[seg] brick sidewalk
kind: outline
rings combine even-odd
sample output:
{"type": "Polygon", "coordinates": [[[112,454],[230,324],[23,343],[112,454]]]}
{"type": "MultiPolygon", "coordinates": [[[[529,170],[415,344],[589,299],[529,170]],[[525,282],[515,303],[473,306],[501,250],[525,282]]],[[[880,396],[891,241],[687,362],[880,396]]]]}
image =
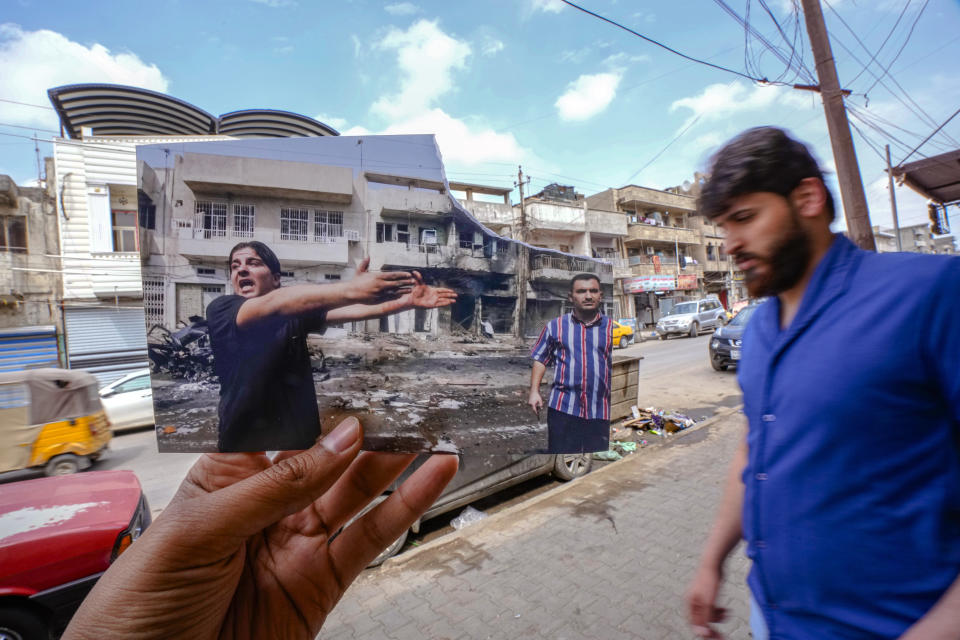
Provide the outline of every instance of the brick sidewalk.
{"type": "MultiPolygon", "coordinates": [[[[694,637],[686,623],[683,596],[719,501],[725,469],[743,432],[742,416],[734,412],[681,435],[665,446],[654,447],[389,561],[384,567],[365,572],[349,590],[324,627],[321,638],[420,639],[628,639],[651,640],[694,637]]],[[[721,605],[730,608],[730,620],[720,627],[728,639],[749,639],[745,574],[749,565],[739,550],[727,562],[727,583],[720,596],[721,605]]]]}

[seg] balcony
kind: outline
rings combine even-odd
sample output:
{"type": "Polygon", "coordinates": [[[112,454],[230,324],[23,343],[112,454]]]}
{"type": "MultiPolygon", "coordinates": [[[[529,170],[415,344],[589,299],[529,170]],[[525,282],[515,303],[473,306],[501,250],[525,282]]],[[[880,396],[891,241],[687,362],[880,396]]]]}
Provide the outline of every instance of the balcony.
{"type": "Polygon", "coordinates": [[[708,259],[703,262],[703,271],[722,272],[727,272],[732,268],[736,269],[729,257],[725,259],[708,259]]]}
{"type": "Polygon", "coordinates": [[[642,223],[630,223],[628,227],[628,237],[625,241],[629,244],[636,242],[655,242],[671,244],[693,245],[700,244],[700,234],[692,229],[651,225],[642,223]]]}
{"type": "Polygon", "coordinates": [[[223,229],[197,229],[189,227],[177,228],[178,253],[188,258],[226,261],[233,246],[242,241],[258,240],[265,243],[275,252],[283,267],[291,265],[301,265],[305,266],[323,264],[347,265],[349,242],[359,240],[359,236],[354,232],[346,232],[353,237],[349,240],[342,236],[329,237],[306,234],[291,236],[274,229],[258,229],[254,232],[235,234],[223,229]]]}
{"type": "Polygon", "coordinates": [[[466,272],[512,274],[516,268],[516,247],[511,243],[498,243],[497,250],[488,256],[481,247],[476,248],[454,247],[443,245],[421,245],[398,242],[384,242],[370,245],[371,264],[373,268],[386,267],[408,269],[423,269],[430,268],[455,269],[466,272]]]}
{"type": "Polygon", "coordinates": [[[587,213],[586,220],[586,227],[589,232],[609,235],[624,236],[628,236],[628,229],[627,216],[622,213],[617,213],[590,209],[587,213]]]}
{"type": "Polygon", "coordinates": [[[484,202],[472,200],[459,200],[458,203],[480,222],[486,225],[512,225],[516,214],[514,208],[510,205],[499,203],[484,202]]]}
{"type": "Polygon", "coordinates": [[[597,262],[588,259],[559,255],[540,255],[532,256],[530,280],[560,280],[569,282],[574,275],[581,273],[595,273],[603,284],[611,284],[613,280],[613,265],[609,263],[597,262]]]}
{"type": "Polygon", "coordinates": [[[381,188],[368,191],[368,198],[371,204],[371,208],[376,212],[376,206],[379,205],[381,214],[385,214],[422,215],[427,217],[448,215],[453,211],[452,197],[445,193],[441,193],[419,190],[396,188],[381,188]]]}

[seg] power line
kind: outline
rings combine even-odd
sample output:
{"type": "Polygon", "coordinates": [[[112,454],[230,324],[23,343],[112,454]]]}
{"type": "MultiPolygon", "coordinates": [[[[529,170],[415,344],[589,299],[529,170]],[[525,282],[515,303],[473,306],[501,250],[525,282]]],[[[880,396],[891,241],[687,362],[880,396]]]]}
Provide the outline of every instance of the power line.
{"type": "Polygon", "coordinates": [[[902,165],[907,160],[934,135],[938,132],[955,117],[960,113],[960,109],[958,109],[919,144],[912,150],[907,155],[898,165],[902,165]]]}
{"type": "Polygon", "coordinates": [[[674,54],[691,61],[700,64],[722,71],[734,74],[753,82],[764,83],[771,83],[765,78],[756,78],[741,72],[692,57],[668,46],[654,39],[644,35],[617,22],[587,9],[567,0],[560,0],[564,3],[578,10],[626,31],[648,42],[664,49],[674,54]]]}
{"type": "Polygon", "coordinates": [[[9,99],[0,98],[0,102],[4,102],[18,105],[46,109],[55,111],[55,109],[49,105],[42,105],[27,103],[9,99]]]}
{"type": "Polygon", "coordinates": [[[912,0],[907,0],[896,21],[883,41],[872,56],[870,60],[865,64],[861,70],[853,79],[848,82],[848,86],[852,86],[861,75],[866,71],[868,66],[874,62],[879,54],[883,49],[893,34],[912,2],[912,0]]]}
{"type": "Polygon", "coordinates": [[[701,118],[703,114],[700,114],[694,119],[681,131],[662,149],[644,165],[630,176],[626,181],[626,183],[630,183],[633,179],[636,176],[649,166],[655,161],[671,146],[691,128],[701,118]]]}
{"type": "MultiPolygon", "coordinates": [[[[884,69],[883,74],[879,77],[881,78],[889,74],[889,70],[899,57],[909,41],[918,22],[929,2],[929,0],[927,0],[921,8],[912,24],[905,40],[893,58],[884,69]]],[[[865,93],[869,93],[880,80],[879,78],[865,93]]]]}

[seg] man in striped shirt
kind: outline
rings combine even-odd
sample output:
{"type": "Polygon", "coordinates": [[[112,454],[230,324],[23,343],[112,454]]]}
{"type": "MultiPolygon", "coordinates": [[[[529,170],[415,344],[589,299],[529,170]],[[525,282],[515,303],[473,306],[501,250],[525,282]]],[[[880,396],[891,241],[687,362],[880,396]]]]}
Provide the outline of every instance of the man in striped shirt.
{"type": "Polygon", "coordinates": [[[528,403],[539,417],[543,402],[539,389],[548,365],[554,364],[554,379],[548,403],[548,453],[584,453],[607,450],[609,445],[610,394],[611,379],[612,321],[600,311],[603,296],[599,280],[595,274],[579,274],[573,278],[568,296],[574,310],[547,323],[532,350],[533,365],[528,403]]]}

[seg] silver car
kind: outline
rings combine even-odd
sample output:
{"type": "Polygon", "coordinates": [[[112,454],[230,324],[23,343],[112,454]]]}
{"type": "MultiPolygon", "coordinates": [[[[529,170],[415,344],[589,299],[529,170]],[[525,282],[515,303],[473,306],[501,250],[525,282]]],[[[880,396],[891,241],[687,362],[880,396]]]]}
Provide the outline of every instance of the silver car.
{"type": "Polygon", "coordinates": [[[694,338],[702,331],[708,329],[712,330],[725,324],[726,320],[726,313],[718,298],[708,298],[702,300],[680,303],[673,307],[669,314],[661,318],[656,325],[656,330],[660,339],[665,339],[671,335],[687,335],[694,338]]]}
{"type": "Polygon", "coordinates": [[[133,372],[120,378],[100,390],[101,402],[113,432],[154,425],[154,418],[150,373],[148,368],[133,372]]]}

